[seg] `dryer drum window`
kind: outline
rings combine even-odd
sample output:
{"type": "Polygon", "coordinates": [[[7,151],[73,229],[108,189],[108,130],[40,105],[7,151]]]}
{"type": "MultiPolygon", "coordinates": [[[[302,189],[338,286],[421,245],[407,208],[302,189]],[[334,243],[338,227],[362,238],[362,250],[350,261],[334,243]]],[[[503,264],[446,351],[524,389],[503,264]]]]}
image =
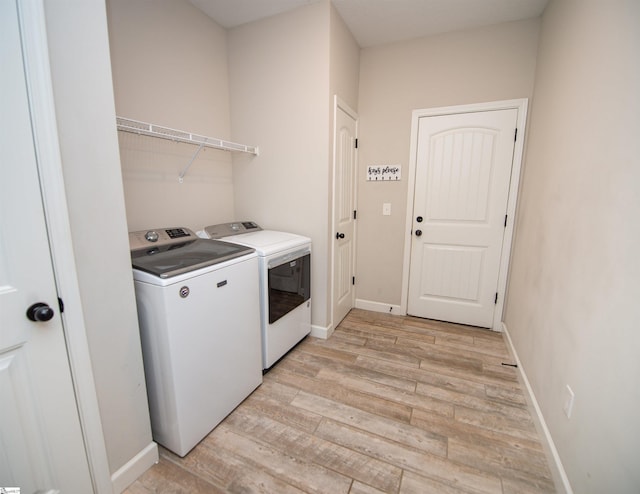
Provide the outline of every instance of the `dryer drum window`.
{"type": "Polygon", "coordinates": [[[310,299],[310,260],[311,254],[307,254],[274,267],[268,268],[269,316],[269,324],[273,323],[308,300],[310,299]]]}

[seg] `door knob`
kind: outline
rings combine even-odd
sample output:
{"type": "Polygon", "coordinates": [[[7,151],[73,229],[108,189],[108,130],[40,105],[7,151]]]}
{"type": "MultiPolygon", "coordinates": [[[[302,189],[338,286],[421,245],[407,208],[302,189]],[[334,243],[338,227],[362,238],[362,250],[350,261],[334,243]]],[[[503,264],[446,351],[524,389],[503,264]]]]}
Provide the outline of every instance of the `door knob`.
{"type": "Polygon", "coordinates": [[[343,233],[336,233],[336,239],[343,239],[345,238],[345,234],[343,233]]]}
{"type": "Polygon", "coordinates": [[[422,231],[420,230],[416,230],[415,233],[416,236],[419,237],[422,235],[422,231]]]}
{"type": "Polygon", "coordinates": [[[36,303],[27,308],[26,315],[29,320],[36,322],[44,322],[48,321],[54,317],[54,311],[51,307],[44,303],[36,303]]]}

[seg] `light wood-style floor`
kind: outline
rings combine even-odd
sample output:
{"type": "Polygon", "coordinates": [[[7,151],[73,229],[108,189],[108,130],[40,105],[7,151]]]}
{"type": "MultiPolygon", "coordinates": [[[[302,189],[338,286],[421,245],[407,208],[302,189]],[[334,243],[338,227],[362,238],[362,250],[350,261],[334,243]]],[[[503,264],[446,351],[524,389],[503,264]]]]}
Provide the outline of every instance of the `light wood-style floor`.
{"type": "Polygon", "coordinates": [[[394,316],[353,309],[327,341],[308,337],[265,375],[263,384],[183,459],[161,448],[161,461],[130,486],[126,494],[159,493],[343,493],[360,494],[381,493],[556,493],[549,468],[514,369],[501,363],[512,363],[501,335],[485,330],[409,317],[394,316]]]}

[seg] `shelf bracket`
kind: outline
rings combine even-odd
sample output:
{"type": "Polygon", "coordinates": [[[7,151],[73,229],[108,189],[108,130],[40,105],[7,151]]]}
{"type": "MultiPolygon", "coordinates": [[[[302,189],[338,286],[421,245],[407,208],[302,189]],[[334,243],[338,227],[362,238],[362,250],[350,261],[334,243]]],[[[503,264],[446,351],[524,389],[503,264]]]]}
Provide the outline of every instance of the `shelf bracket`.
{"type": "Polygon", "coordinates": [[[178,179],[179,183],[183,184],[185,174],[186,174],[188,170],[195,160],[204,146],[206,142],[206,140],[201,142],[196,151],[189,162],[179,175],[178,179]]]}

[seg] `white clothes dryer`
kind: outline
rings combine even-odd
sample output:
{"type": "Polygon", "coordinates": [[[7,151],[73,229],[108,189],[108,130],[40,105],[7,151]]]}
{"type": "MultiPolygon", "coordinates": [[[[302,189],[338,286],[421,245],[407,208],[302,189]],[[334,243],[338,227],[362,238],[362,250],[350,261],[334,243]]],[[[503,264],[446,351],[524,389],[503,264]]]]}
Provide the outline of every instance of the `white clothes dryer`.
{"type": "Polygon", "coordinates": [[[262,366],[265,371],[271,367],[311,331],[311,239],[297,234],[271,230],[264,230],[253,221],[220,224],[208,226],[197,234],[205,238],[216,239],[254,248],[258,256],[260,292],[260,303],[262,342],[262,366]]]}

